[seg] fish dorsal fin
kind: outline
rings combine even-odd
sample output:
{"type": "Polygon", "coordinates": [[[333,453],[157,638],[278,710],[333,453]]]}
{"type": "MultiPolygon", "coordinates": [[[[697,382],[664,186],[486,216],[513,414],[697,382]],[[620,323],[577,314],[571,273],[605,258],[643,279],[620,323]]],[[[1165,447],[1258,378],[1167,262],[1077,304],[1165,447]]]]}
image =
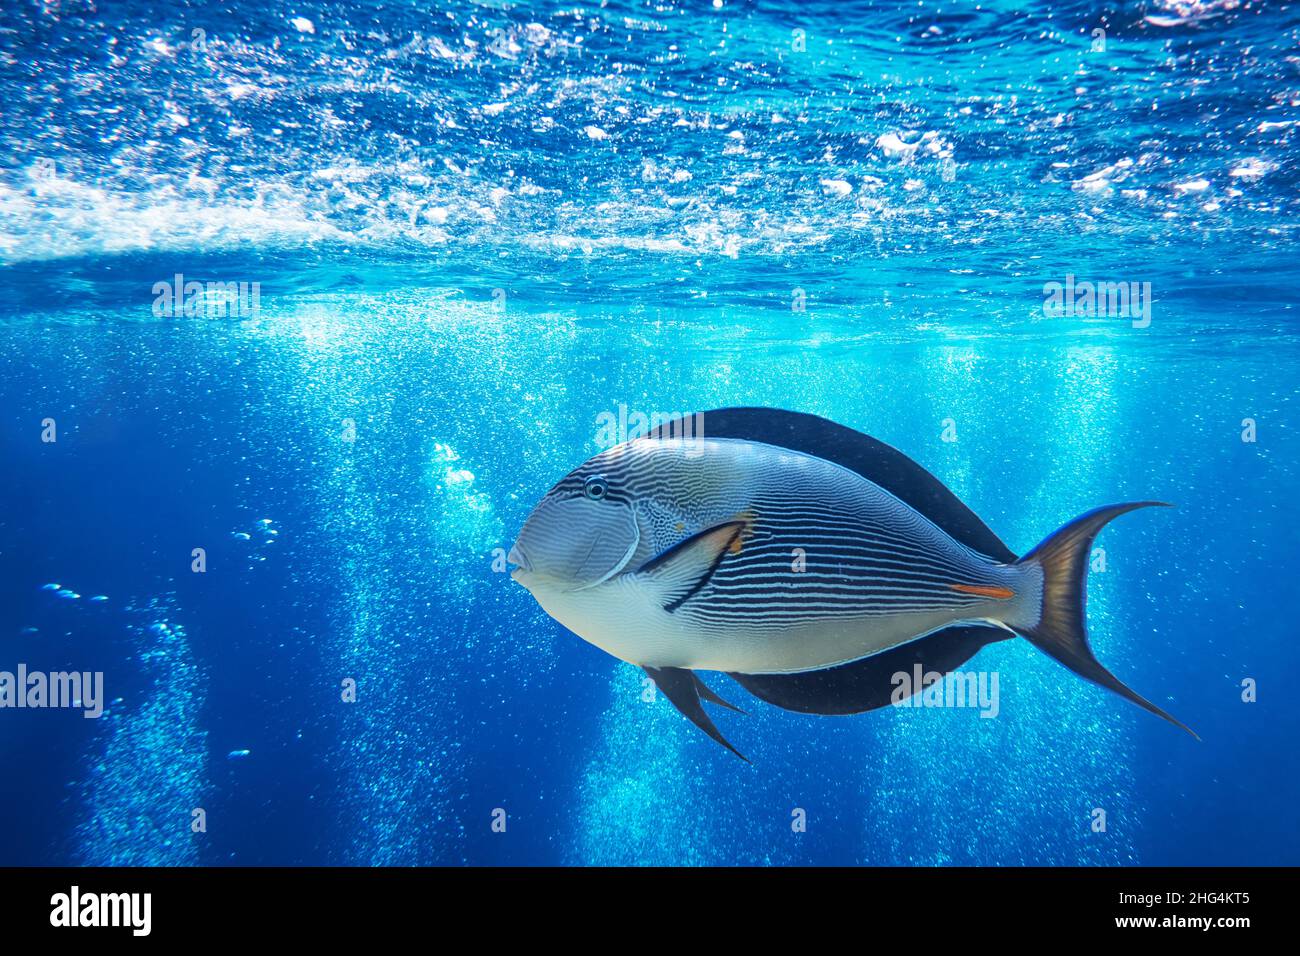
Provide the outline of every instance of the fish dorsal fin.
{"type": "Polygon", "coordinates": [[[650,432],[648,437],[726,438],[766,443],[828,460],[865,477],[922,514],[957,541],[997,561],[1008,563],[1016,560],[1016,555],[966,506],[945,485],[910,458],[885,443],[847,427],[813,415],[759,407],[735,407],[689,415],[661,424],[650,432]]]}

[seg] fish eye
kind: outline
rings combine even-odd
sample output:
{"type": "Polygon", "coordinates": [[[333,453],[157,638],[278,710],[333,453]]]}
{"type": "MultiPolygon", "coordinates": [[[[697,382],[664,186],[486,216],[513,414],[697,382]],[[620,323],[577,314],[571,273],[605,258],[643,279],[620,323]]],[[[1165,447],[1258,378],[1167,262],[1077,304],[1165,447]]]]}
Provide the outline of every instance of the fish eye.
{"type": "Polygon", "coordinates": [[[602,476],[597,475],[588,477],[584,483],[583,490],[584,496],[591,500],[597,501],[603,499],[608,492],[608,481],[602,476]]]}

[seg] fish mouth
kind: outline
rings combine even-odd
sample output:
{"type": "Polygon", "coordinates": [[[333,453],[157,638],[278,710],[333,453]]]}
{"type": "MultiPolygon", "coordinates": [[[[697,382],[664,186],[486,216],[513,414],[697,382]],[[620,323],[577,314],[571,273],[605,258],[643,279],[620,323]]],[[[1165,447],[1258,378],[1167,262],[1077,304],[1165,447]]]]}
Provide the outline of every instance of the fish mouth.
{"type": "Polygon", "coordinates": [[[516,543],[511,549],[507,556],[507,562],[516,566],[510,573],[511,578],[516,581],[522,583],[521,576],[532,571],[532,566],[527,556],[516,543]]]}

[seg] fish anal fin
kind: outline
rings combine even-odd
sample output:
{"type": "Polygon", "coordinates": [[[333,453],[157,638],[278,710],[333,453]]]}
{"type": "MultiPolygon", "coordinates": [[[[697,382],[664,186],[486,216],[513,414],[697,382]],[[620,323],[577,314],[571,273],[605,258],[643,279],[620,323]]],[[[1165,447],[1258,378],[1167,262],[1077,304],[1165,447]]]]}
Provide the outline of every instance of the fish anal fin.
{"type": "Polygon", "coordinates": [[[736,709],[709,690],[692,671],[678,668],[656,668],[647,666],[642,668],[679,712],[685,716],[718,743],[746,762],[751,762],[727,740],[716,727],[703,708],[701,701],[701,689],[703,687],[705,699],[736,709]]]}
{"type": "Polygon", "coordinates": [[[1012,638],[1013,634],[1001,628],[984,625],[961,625],[949,627],[919,639],[860,660],[819,670],[790,674],[728,674],[752,694],[770,704],[796,712],[824,715],[850,715],[877,709],[892,704],[898,683],[894,679],[899,672],[911,675],[918,664],[924,673],[946,674],[962,665],[987,644],[1012,638]]]}

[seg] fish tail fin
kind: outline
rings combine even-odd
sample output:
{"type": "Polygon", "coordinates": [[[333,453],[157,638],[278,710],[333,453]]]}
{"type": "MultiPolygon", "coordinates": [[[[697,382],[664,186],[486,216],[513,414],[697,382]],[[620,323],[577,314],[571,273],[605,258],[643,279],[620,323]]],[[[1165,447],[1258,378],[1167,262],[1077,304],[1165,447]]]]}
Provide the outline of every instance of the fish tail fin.
{"type": "Polygon", "coordinates": [[[1041,609],[1034,621],[1012,620],[1005,623],[1036,646],[1081,676],[1111,690],[1130,701],[1181,728],[1199,740],[1199,736],[1187,726],[1125,685],[1096,659],[1087,640],[1085,611],[1086,599],[1086,579],[1092,542],[1105,525],[1122,514],[1147,506],[1168,506],[1165,502],[1145,501],[1105,506],[1091,511],[1064,525],[1016,563],[1038,567],[1042,573],[1041,609]]]}

